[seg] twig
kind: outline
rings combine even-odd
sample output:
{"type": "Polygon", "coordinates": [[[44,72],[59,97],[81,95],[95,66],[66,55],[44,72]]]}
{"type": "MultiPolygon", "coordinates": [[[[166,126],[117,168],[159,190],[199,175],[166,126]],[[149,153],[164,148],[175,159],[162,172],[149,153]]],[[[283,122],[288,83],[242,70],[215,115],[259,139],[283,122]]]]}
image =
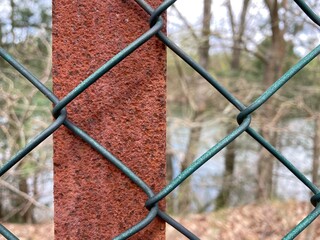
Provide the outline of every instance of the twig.
{"type": "Polygon", "coordinates": [[[35,206],[45,210],[50,210],[50,208],[40,203],[33,198],[28,195],[28,194],[21,191],[13,186],[7,182],[0,179],[0,185],[1,185],[6,188],[20,196],[27,200],[35,206]]]}

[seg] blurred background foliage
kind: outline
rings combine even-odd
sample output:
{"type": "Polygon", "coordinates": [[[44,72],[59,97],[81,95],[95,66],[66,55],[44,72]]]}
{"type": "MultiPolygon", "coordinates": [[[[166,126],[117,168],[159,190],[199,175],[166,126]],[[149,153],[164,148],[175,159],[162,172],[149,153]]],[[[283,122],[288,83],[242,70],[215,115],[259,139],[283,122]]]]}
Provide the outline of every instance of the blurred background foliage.
{"type": "MultiPolygon", "coordinates": [[[[256,1],[205,0],[189,2],[189,6],[178,1],[169,11],[168,34],[177,44],[194,58],[216,79],[245,105],[249,105],[290,68],[318,44],[320,39],[319,30],[293,1],[279,0],[266,0],[256,1]]],[[[202,167],[169,196],[168,210],[175,215],[184,215],[190,213],[200,213],[252,203],[293,199],[300,201],[309,201],[310,193],[307,188],[254,140],[244,133],[202,167]]],[[[239,112],[197,73],[168,49],[167,160],[168,173],[166,181],[170,181],[202,154],[237,127],[236,117],[239,112]]],[[[266,103],[253,113],[251,126],[261,134],[315,183],[319,180],[320,118],[318,105],[319,95],[320,60],[318,56],[292,79],[266,103]]],[[[320,1],[307,1],[316,13],[320,11],[320,1]]]]}
{"type": "MultiPolygon", "coordinates": [[[[1,0],[0,11],[0,45],[43,82],[47,86],[51,88],[51,2],[42,0],[1,0]]],[[[49,139],[44,142],[34,151],[27,155],[23,161],[16,165],[0,179],[0,219],[3,221],[35,223],[52,217],[52,176],[52,141],[49,139]]],[[[0,59],[0,164],[4,164],[28,142],[42,130],[48,126],[52,120],[50,112],[51,104],[43,95],[2,59],[0,59]]]]}

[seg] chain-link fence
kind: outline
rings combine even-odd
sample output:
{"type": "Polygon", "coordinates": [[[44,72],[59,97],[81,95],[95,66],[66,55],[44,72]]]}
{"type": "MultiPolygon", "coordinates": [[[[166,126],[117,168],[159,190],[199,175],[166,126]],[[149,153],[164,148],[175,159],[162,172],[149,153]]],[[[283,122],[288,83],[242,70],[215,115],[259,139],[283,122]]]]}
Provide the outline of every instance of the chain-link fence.
{"type": "MultiPolygon", "coordinates": [[[[158,8],[154,9],[142,0],[135,0],[150,16],[150,29],[120,52],[60,100],[32,74],[4,50],[0,47],[0,56],[10,64],[42,93],[55,105],[52,112],[55,118],[54,122],[31,141],[21,150],[0,168],[0,176],[4,175],[7,171],[20,161],[38,145],[54,132],[62,125],[66,126],[70,130],[75,134],[80,137],[113,164],[145,192],[148,198],[144,206],[149,210],[149,214],[140,222],[118,236],[114,239],[126,239],[138,232],[148,225],[154,218],[158,216],[177,230],[190,239],[200,239],[164,212],[158,208],[158,202],[162,200],[205,163],[239,136],[243,133],[246,132],[266,149],[295,175],[308,188],[314,193],[311,202],[315,208],[293,229],[283,239],[293,239],[300,233],[318,217],[320,213],[320,190],[286,158],[257,132],[250,127],[251,117],[250,115],[262,105],[289,80],[320,53],[320,44],[297,63],[275,82],[261,95],[252,103],[247,107],[243,104],[197,63],[173,42],[161,32],[164,22],[160,15],[177,0],[168,0],[163,2],[158,8]],[[158,193],[154,193],[150,187],[124,164],[92,138],[68,119],[66,109],[69,103],[107,72],[146,42],[154,36],[158,38],[205,79],[231,103],[240,111],[237,119],[239,126],[205,153],[197,159],[184,171],[158,193]]],[[[297,4],[316,25],[320,26],[320,19],[304,1],[300,0],[294,0],[297,4]]],[[[6,239],[17,239],[17,237],[2,225],[0,223],[0,232],[6,239]]]]}

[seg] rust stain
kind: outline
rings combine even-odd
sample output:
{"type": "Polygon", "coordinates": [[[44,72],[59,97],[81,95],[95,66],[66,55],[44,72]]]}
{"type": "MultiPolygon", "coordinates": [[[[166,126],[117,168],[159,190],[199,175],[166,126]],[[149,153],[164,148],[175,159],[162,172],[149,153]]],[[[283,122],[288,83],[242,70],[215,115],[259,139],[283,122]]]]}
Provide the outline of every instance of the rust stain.
{"type": "MultiPolygon", "coordinates": [[[[84,130],[123,162],[148,184],[155,192],[159,192],[165,185],[165,75],[166,54],[164,45],[154,37],[110,71],[67,106],[68,118],[84,130]]],[[[144,206],[147,196],[122,173],[88,145],[62,126],[54,135],[54,167],[55,239],[110,239],[124,231],[144,218],[148,213],[144,206]]],[[[53,0],[53,65],[54,91],[60,99],[108,60],[143,33],[149,29],[148,16],[133,0],[120,1],[108,0],[103,1],[53,0]]],[[[148,227],[129,239],[165,239],[164,223],[156,218],[148,227]]],[[[147,2],[156,8],[162,0],[151,0],[147,2]]],[[[165,207],[163,202],[160,206],[165,207]]]]}

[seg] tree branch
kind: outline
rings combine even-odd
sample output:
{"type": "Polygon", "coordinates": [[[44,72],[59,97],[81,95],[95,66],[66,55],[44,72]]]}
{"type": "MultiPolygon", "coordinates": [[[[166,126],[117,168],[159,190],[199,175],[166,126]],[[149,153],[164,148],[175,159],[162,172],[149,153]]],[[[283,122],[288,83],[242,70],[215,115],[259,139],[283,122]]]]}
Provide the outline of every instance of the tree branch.
{"type": "Polygon", "coordinates": [[[3,180],[0,179],[0,185],[1,185],[11,191],[22,197],[27,200],[35,206],[41,208],[41,209],[50,210],[49,207],[46,206],[40,203],[33,198],[28,195],[28,194],[21,191],[13,186],[7,182],[3,180]]]}

